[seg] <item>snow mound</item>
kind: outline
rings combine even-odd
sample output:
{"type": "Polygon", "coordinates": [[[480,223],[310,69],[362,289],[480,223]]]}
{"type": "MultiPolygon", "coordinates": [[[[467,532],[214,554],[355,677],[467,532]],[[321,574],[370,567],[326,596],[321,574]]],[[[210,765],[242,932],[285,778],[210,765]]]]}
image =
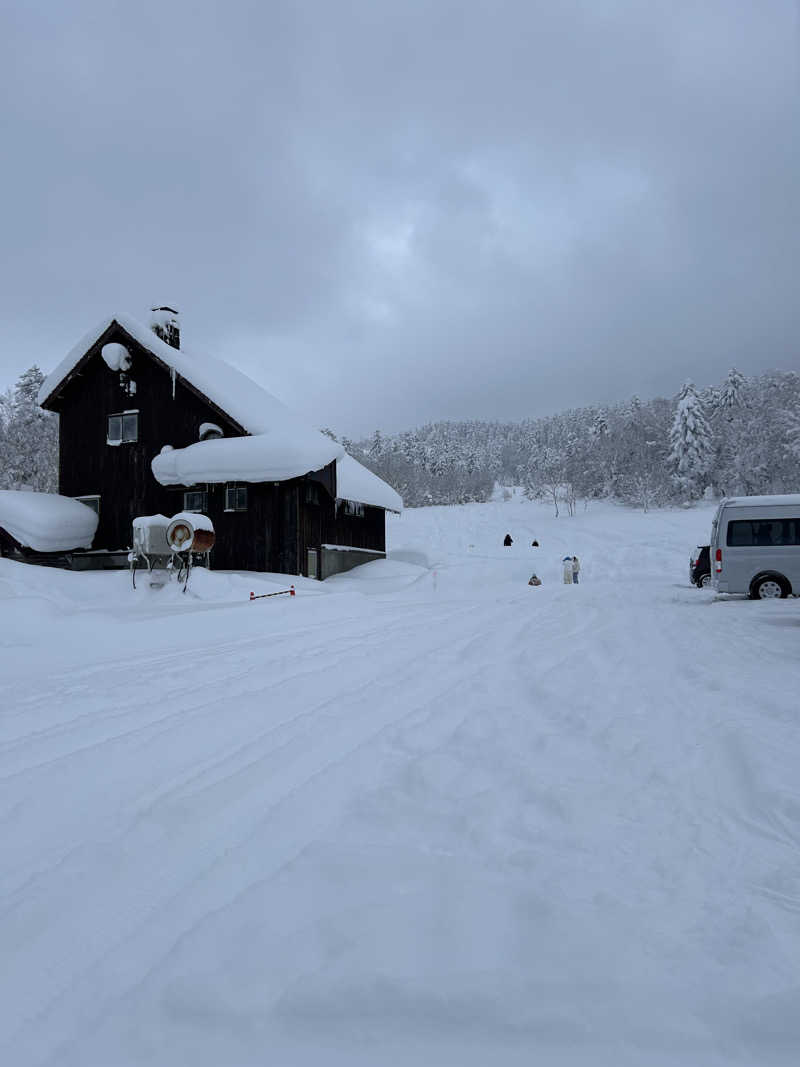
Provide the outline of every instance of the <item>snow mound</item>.
{"type": "Polygon", "coordinates": [[[98,524],[98,515],[90,508],[76,500],[61,495],[10,490],[0,490],[0,526],[22,546],[43,552],[65,551],[77,548],[90,548],[98,524]]]}

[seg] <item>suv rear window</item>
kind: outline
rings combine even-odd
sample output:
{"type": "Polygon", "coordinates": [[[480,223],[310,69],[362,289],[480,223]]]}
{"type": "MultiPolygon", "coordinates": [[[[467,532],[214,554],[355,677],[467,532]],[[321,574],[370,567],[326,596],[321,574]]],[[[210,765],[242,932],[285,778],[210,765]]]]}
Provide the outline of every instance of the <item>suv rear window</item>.
{"type": "Polygon", "coordinates": [[[800,518],[789,518],[787,519],[755,520],[735,520],[728,523],[727,530],[727,545],[733,547],[770,547],[792,545],[800,545],[800,518]]]}

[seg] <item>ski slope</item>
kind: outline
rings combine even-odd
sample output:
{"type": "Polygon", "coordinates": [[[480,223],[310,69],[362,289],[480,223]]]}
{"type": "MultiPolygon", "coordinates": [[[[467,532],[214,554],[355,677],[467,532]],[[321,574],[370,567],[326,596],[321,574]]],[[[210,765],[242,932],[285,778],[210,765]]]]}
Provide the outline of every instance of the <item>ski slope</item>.
{"type": "Polygon", "coordinates": [[[688,586],[688,551],[708,537],[710,509],[641,513],[598,503],[570,519],[517,497],[509,502],[415,510],[391,521],[389,559],[321,583],[294,579],[299,595],[249,602],[249,593],[286,588],[280,576],[195,573],[190,593],[130,589],[127,574],[71,574],[0,561],[0,1062],[18,1067],[402,1065],[546,1065],[552,1067],[795,1065],[800,1047],[800,734],[797,708],[800,601],[750,603],[688,586]],[[582,558],[581,585],[563,586],[559,562],[566,553],[582,558]],[[545,584],[526,585],[534,569],[545,584]]]}

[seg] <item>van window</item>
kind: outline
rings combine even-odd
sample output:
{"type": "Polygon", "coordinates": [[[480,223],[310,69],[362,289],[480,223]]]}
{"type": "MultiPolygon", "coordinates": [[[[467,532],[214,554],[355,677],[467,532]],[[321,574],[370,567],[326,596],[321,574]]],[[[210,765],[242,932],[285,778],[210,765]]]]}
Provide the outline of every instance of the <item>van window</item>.
{"type": "Polygon", "coordinates": [[[800,545],[800,518],[791,518],[787,519],[745,520],[729,521],[727,528],[727,545],[733,547],[771,547],[791,545],[800,545]]]}

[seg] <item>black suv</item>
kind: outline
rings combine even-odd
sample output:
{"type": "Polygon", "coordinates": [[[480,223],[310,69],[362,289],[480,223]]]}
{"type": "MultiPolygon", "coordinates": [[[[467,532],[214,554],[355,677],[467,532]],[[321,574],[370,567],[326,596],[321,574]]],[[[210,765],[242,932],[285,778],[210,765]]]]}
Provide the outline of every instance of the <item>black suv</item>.
{"type": "Polygon", "coordinates": [[[699,588],[704,588],[710,585],[711,581],[710,550],[710,545],[696,547],[693,552],[690,558],[690,581],[699,588]]]}

